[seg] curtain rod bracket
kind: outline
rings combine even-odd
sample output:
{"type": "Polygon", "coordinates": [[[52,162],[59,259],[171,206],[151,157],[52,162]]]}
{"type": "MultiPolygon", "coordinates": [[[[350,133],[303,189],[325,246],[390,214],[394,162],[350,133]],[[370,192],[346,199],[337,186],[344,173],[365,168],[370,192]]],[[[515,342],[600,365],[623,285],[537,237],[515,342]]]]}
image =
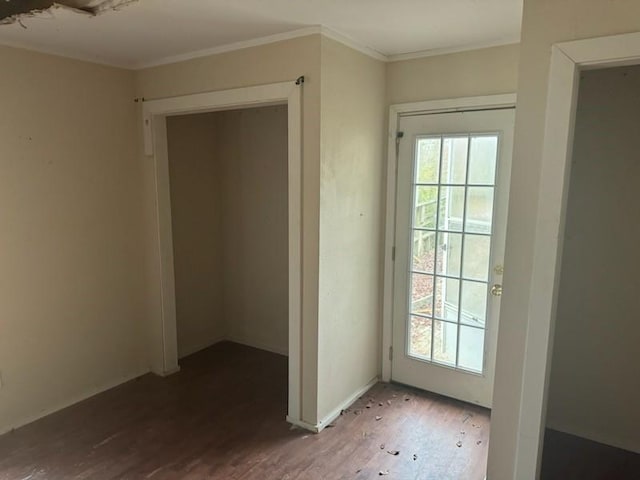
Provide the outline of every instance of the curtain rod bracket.
{"type": "Polygon", "coordinates": [[[305,81],[305,77],[303,76],[301,76],[297,78],[295,82],[296,85],[300,85],[304,84],[305,81]]]}

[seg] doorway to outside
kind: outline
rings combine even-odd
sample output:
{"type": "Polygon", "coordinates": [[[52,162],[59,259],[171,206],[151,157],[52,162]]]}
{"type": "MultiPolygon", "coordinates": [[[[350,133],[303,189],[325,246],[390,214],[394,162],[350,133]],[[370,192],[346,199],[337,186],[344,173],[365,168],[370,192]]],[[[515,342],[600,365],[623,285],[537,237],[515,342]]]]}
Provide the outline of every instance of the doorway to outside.
{"type": "MultiPolygon", "coordinates": [[[[301,371],[301,279],[302,275],[301,248],[301,101],[303,77],[296,81],[171,98],[145,101],[143,105],[143,123],[145,139],[145,154],[154,157],[155,164],[161,304],[161,317],[159,322],[151,326],[152,344],[152,370],[159,375],[169,375],[179,370],[178,331],[176,313],[176,282],[170,184],[168,119],[172,125],[181,120],[171,117],[218,112],[251,109],[246,111],[225,113],[238,116],[237,121],[244,115],[246,121],[254,120],[259,107],[268,107],[274,113],[279,110],[287,137],[285,150],[286,160],[284,191],[276,193],[287,198],[285,212],[279,212],[279,221],[286,230],[281,255],[286,266],[280,276],[287,278],[284,292],[280,292],[281,301],[279,305],[287,317],[280,329],[278,346],[270,348],[288,352],[288,394],[287,419],[293,423],[301,423],[302,384],[301,371]]],[[[209,338],[199,337],[197,329],[188,333],[190,340],[182,344],[180,353],[185,354],[217,339],[214,335],[209,338]]],[[[257,154],[247,150],[248,145],[240,139],[227,145],[226,157],[239,162],[241,158],[233,158],[235,153],[257,154]]],[[[231,181],[241,190],[245,183],[238,176],[239,170],[232,160],[225,168],[231,181]]],[[[188,256],[179,259],[183,277],[194,279],[194,271],[200,267],[191,265],[188,256]]],[[[243,219],[232,218],[241,214],[232,211],[229,225],[238,230],[243,219]]],[[[235,251],[248,238],[245,234],[244,240],[228,241],[229,248],[235,251]]],[[[191,201],[195,201],[187,179],[182,186],[191,201]]],[[[240,277],[236,283],[235,293],[241,292],[246,285],[240,277]]],[[[239,309],[246,319],[255,316],[255,309],[249,312],[239,309]]],[[[199,219],[184,231],[197,232],[199,219]]],[[[203,182],[196,172],[191,180],[196,186],[203,182]]],[[[222,334],[227,338],[241,340],[237,330],[231,335],[222,334]]],[[[190,145],[190,153],[197,156],[202,154],[190,145]]],[[[252,331],[251,325],[239,330],[245,334],[252,331]]],[[[231,198],[234,188],[229,188],[229,201],[237,207],[231,198]]],[[[263,218],[256,223],[274,225],[263,218]]],[[[181,210],[189,212],[188,205],[182,205],[181,210]]],[[[260,169],[259,158],[255,158],[256,168],[260,169]]],[[[268,196],[268,185],[264,182],[263,187],[268,196]]],[[[233,302],[242,302],[242,298],[233,298],[233,302]]],[[[196,200],[207,202],[205,187],[205,197],[196,200]]],[[[267,332],[263,338],[267,338],[274,332],[267,332]]],[[[257,234],[250,225],[247,230],[257,234]]],[[[261,271],[258,277],[269,274],[261,271]]],[[[268,250],[263,255],[273,255],[268,250]]],[[[209,266],[215,268],[215,260],[209,266]]],[[[183,147],[191,144],[186,140],[183,147]]],[[[216,245],[210,245],[212,251],[216,245]]]]}
{"type": "Polygon", "coordinates": [[[390,146],[388,179],[383,346],[390,350],[383,360],[383,379],[405,384],[491,409],[499,319],[513,137],[515,94],[391,106],[390,138],[396,137],[395,145],[390,146]]]}

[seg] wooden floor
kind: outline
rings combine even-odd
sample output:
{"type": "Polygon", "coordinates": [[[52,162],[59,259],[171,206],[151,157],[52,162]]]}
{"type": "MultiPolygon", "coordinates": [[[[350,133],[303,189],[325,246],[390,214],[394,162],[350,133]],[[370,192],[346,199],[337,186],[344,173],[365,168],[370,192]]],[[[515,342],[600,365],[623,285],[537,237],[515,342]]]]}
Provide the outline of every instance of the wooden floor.
{"type": "Polygon", "coordinates": [[[303,480],[370,479],[376,478],[395,479],[480,480],[484,478],[489,430],[489,412],[484,409],[400,386],[379,384],[341,415],[332,427],[317,435],[291,428],[285,421],[287,392],[287,362],[285,357],[230,343],[222,343],[182,360],[180,373],[164,379],[147,375],[0,437],[0,480],[77,479],[299,479],[303,480]]]}
{"type": "Polygon", "coordinates": [[[542,463],[541,480],[564,480],[569,479],[592,480],[635,480],[640,478],[640,454],[619,449],[582,438],[553,430],[546,429],[542,463]]]}

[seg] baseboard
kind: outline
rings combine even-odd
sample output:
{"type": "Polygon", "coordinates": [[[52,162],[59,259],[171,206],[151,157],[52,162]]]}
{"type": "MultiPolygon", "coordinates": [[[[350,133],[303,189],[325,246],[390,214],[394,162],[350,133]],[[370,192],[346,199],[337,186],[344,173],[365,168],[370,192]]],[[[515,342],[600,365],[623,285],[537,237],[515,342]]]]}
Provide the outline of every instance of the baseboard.
{"type": "Polygon", "coordinates": [[[635,441],[627,441],[624,439],[616,438],[596,432],[590,431],[586,429],[576,428],[572,426],[563,425],[555,422],[548,422],[546,428],[570,435],[578,437],[598,443],[624,450],[636,453],[640,453],[640,445],[637,440],[635,441]]]}
{"type": "Polygon", "coordinates": [[[320,432],[334,421],[340,416],[341,412],[349,407],[357,400],[373,387],[373,386],[379,382],[379,378],[376,376],[367,384],[359,389],[346,399],[335,409],[318,422],[318,423],[315,427],[319,433],[320,432]]]}
{"type": "Polygon", "coordinates": [[[318,426],[305,422],[301,420],[293,419],[291,417],[287,416],[286,418],[287,422],[293,425],[309,431],[313,433],[319,433],[319,431],[318,426]]]}
{"type": "Polygon", "coordinates": [[[21,427],[25,426],[42,418],[57,412],[88,399],[92,397],[142,376],[150,372],[149,368],[136,373],[121,377],[117,380],[105,384],[99,387],[92,389],[88,392],[77,396],[54,407],[45,409],[34,415],[27,416],[8,426],[0,427],[0,435],[5,434],[21,427]]]}
{"type": "Polygon", "coordinates": [[[288,348],[281,348],[270,345],[265,344],[257,341],[253,341],[252,339],[240,338],[236,336],[230,335],[222,339],[231,342],[255,348],[284,356],[288,356],[288,348]]]}
{"type": "Polygon", "coordinates": [[[193,345],[179,352],[179,356],[178,359],[181,359],[205,349],[213,345],[222,341],[226,340],[226,336],[215,336],[217,337],[210,338],[206,340],[195,345],[193,345]]]}

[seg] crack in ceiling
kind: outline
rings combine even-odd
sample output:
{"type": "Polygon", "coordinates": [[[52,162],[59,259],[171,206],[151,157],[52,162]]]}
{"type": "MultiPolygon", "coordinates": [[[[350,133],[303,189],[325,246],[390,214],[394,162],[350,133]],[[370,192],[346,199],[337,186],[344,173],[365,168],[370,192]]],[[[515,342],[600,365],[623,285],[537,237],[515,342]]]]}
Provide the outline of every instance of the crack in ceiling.
{"type": "Polygon", "coordinates": [[[92,15],[97,15],[109,10],[114,10],[120,7],[139,0],[0,0],[0,24],[11,24],[17,22],[24,26],[20,20],[24,18],[33,17],[56,8],[66,8],[92,15]]]}

